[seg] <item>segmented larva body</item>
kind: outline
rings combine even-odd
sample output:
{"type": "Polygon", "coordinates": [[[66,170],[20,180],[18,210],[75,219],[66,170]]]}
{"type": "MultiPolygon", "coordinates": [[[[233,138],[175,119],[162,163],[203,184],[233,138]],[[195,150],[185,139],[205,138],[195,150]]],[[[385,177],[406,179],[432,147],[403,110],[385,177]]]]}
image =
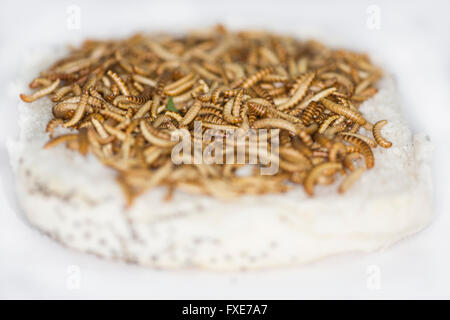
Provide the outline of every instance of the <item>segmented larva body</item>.
{"type": "Polygon", "coordinates": [[[167,86],[164,90],[166,95],[172,96],[176,96],[190,89],[194,85],[197,80],[195,76],[191,76],[189,75],[177,81],[178,83],[176,86],[170,86],[172,87],[167,86]]]}
{"type": "Polygon", "coordinates": [[[322,163],[312,168],[306,177],[304,183],[304,187],[306,192],[309,196],[313,196],[314,194],[314,187],[318,178],[322,175],[327,171],[337,171],[343,168],[341,163],[333,162],[325,162],[327,163],[322,163]]]}
{"type": "Polygon", "coordinates": [[[198,115],[203,115],[212,114],[216,116],[221,117],[222,115],[222,110],[216,109],[218,108],[210,107],[204,107],[199,111],[198,115]]]}
{"type": "Polygon", "coordinates": [[[111,70],[108,70],[107,73],[108,76],[110,76],[117,86],[122,95],[129,96],[130,94],[130,93],[125,83],[119,75],[111,70]]]}
{"type": "Polygon", "coordinates": [[[280,111],[286,110],[291,108],[298,104],[304,97],[311,83],[315,76],[315,73],[312,72],[306,75],[305,75],[301,83],[298,87],[298,88],[292,96],[288,101],[282,104],[277,107],[280,111]]]}
{"type": "Polygon", "coordinates": [[[217,124],[222,125],[227,123],[219,116],[213,114],[209,114],[207,115],[206,115],[201,118],[202,120],[203,121],[212,124],[217,124]]]}
{"type": "Polygon", "coordinates": [[[249,88],[250,87],[258,82],[267,75],[272,72],[274,68],[271,66],[268,67],[263,69],[262,69],[252,75],[245,80],[244,81],[240,86],[245,89],[249,88]]]}
{"type": "Polygon", "coordinates": [[[304,110],[301,116],[302,123],[305,125],[308,125],[312,123],[313,116],[314,118],[315,116],[317,107],[317,103],[313,102],[315,103],[310,103],[304,110]]]}
{"type": "Polygon", "coordinates": [[[56,79],[51,85],[35,92],[33,94],[29,95],[20,94],[20,98],[25,102],[32,102],[40,98],[49,94],[55,90],[59,85],[60,81],[60,79],[56,79]]]}
{"type": "Polygon", "coordinates": [[[63,124],[63,120],[58,118],[53,118],[48,122],[46,126],[46,130],[45,131],[49,133],[50,138],[54,137],[53,136],[54,131],[56,127],[63,124]]]}
{"type": "Polygon", "coordinates": [[[257,85],[255,85],[251,87],[255,92],[257,95],[266,100],[270,102],[272,105],[273,106],[275,105],[273,99],[272,95],[271,94],[270,95],[268,91],[257,85]]]}
{"type": "Polygon", "coordinates": [[[321,101],[326,108],[333,112],[343,116],[361,125],[365,125],[367,121],[366,120],[360,113],[349,108],[346,108],[325,98],[324,97],[321,101]]]}
{"type": "Polygon", "coordinates": [[[242,123],[242,118],[239,116],[234,116],[232,113],[232,111],[234,104],[235,99],[233,98],[232,98],[225,104],[223,112],[223,116],[226,121],[232,124],[242,123]]]}
{"type": "Polygon", "coordinates": [[[183,118],[181,122],[181,125],[185,126],[192,122],[195,118],[199,112],[202,107],[202,102],[199,100],[195,100],[194,102],[187,112],[183,118]]]}
{"type": "Polygon", "coordinates": [[[369,169],[373,168],[374,164],[374,156],[372,151],[369,145],[364,141],[359,138],[354,136],[344,135],[343,138],[344,140],[349,142],[353,144],[359,151],[364,156],[366,164],[367,169],[369,169]]]}
{"type": "Polygon", "coordinates": [[[338,192],[340,193],[344,193],[345,192],[357,181],[364,172],[366,170],[364,167],[360,167],[358,168],[353,170],[342,182],[338,188],[338,192]]]}
{"type": "Polygon", "coordinates": [[[141,120],[140,123],[140,128],[145,139],[153,145],[165,148],[170,147],[171,147],[178,142],[176,141],[171,141],[171,139],[170,135],[160,131],[159,130],[148,125],[145,120],[141,120]]]}
{"type": "Polygon", "coordinates": [[[253,102],[248,102],[247,104],[251,111],[257,115],[261,116],[265,116],[267,113],[267,108],[264,106],[260,104],[253,102]]]}
{"type": "Polygon", "coordinates": [[[373,127],[372,132],[375,140],[381,147],[386,148],[390,148],[392,145],[392,143],[384,138],[381,133],[381,130],[383,126],[387,124],[387,121],[385,120],[381,120],[377,122],[376,122],[373,127]]]}
{"type": "Polygon", "coordinates": [[[45,149],[51,148],[59,144],[69,141],[78,139],[78,134],[64,134],[57,137],[53,138],[47,142],[44,146],[45,149]]]}
{"type": "Polygon", "coordinates": [[[124,101],[132,103],[141,104],[142,104],[148,101],[152,96],[153,92],[153,88],[151,87],[146,87],[142,93],[140,95],[136,96],[117,96],[113,101],[113,105],[118,105],[119,102],[124,101]]]}
{"type": "Polygon", "coordinates": [[[376,148],[377,146],[377,145],[376,141],[375,141],[369,137],[365,136],[361,134],[349,132],[340,132],[339,135],[344,136],[353,136],[358,138],[362,140],[366,143],[372,148],[376,148]]]}
{"type": "Polygon", "coordinates": [[[240,112],[239,112],[241,105],[244,92],[244,90],[243,89],[239,89],[234,98],[232,109],[232,112],[233,116],[239,116],[240,112]]]}
{"type": "Polygon", "coordinates": [[[64,127],[70,127],[75,125],[81,120],[85,113],[88,106],[88,100],[89,96],[87,92],[84,92],[81,97],[77,108],[72,118],[68,121],[63,124],[64,127]]]}
{"type": "MultiPolygon", "coordinates": [[[[351,152],[353,153],[349,153],[344,157],[343,162],[344,167],[350,170],[350,171],[354,171],[355,169],[355,165],[354,167],[353,161],[357,159],[361,159],[361,154],[358,152],[351,152]]],[[[346,148],[346,151],[348,151],[348,148],[346,148]]]]}
{"type": "Polygon", "coordinates": [[[319,127],[318,132],[320,133],[324,133],[328,128],[335,120],[339,119],[340,116],[338,115],[333,115],[329,116],[323,121],[319,127]]]}

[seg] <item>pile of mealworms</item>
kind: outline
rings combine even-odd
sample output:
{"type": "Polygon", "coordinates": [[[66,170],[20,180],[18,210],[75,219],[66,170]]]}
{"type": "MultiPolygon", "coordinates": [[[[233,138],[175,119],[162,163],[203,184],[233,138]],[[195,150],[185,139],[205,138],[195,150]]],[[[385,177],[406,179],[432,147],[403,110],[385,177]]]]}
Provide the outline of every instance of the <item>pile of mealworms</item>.
{"type": "MultiPolygon", "coordinates": [[[[54,64],[31,82],[29,87],[37,90],[30,95],[21,95],[22,100],[28,102],[50,95],[53,117],[45,128],[51,137],[45,148],[61,144],[84,155],[92,152],[102,163],[117,170],[117,181],[123,190],[129,205],[140,194],[157,186],[167,186],[166,199],[170,199],[176,189],[196,194],[205,194],[221,198],[228,198],[240,195],[285,192],[297,185],[303,185],[307,194],[312,196],[316,185],[331,185],[341,176],[338,192],[345,192],[364,172],[375,165],[372,149],[378,146],[389,148],[392,144],[380,134],[386,120],[370,123],[359,110],[361,104],[377,92],[376,83],[382,75],[381,70],[372,64],[366,54],[331,49],[314,40],[302,41],[289,36],[283,36],[261,31],[230,32],[221,25],[211,29],[190,32],[182,36],[173,36],[165,34],[138,34],[124,40],[108,41],[87,40],[78,48],[71,48],[68,55],[54,64]],[[275,175],[263,176],[258,170],[268,162],[253,165],[248,176],[237,173],[246,164],[174,164],[170,156],[175,143],[170,139],[172,131],[183,128],[193,133],[195,121],[201,121],[204,130],[209,129],[220,131],[235,129],[279,129],[279,155],[277,159],[280,168],[275,175]],[[73,129],[68,133],[54,137],[54,130],[59,126],[73,129]],[[360,127],[371,133],[372,137],[361,134],[360,127]]],[[[270,134],[265,137],[271,148],[270,134]]],[[[246,150],[247,158],[252,151],[246,150]]]]}

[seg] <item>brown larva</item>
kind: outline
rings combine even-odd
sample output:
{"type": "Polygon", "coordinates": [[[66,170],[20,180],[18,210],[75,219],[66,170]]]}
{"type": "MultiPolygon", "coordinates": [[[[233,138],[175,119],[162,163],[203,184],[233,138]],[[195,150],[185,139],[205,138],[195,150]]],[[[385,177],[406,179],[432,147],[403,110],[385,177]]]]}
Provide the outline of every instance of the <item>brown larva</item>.
{"type": "Polygon", "coordinates": [[[28,95],[20,94],[20,98],[25,102],[32,102],[40,98],[49,94],[55,90],[59,85],[60,83],[60,79],[56,79],[52,84],[42,89],[37,91],[30,95],[28,95]]]}
{"type": "Polygon", "coordinates": [[[78,134],[65,134],[57,137],[53,138],[47,142],[44,146],[45,149],[51,148],[57,145],[67,141],[74,140],[78,139],[78,134]]]}
{"type": "Polygon", "coordinates": [[[326,108],[333,112],[346,117],[347,118],[361,125],[365,125],[367,121],[366,120],[360,113],[349,108],[346,108],[325,98],[324,97],[321,101],[326,108]]]}
{"type": "Polygon", "coordinates": [[[380,120],[374,124],[372,132],[376,142],[382,147],[385,148],[390,148],[392,145],[392,143],[384,138],[381,133],[381,130],[383,126],[387,124],[387,121],[385,120],[380,120]]]}
{"type": "Polygon", "coordinates": [[[252,75],[245,80],[244,81],[240,86],[245,89],[246,89],[250,87],[255,84],[271,72],[273,71],[273,67],[271,66],[268,67],[263,69],[262,69],[252,75]]]}
{"type": "Polygon", "coordinates": [[[339,186],[338,191],[340,192],[338,193],[343,193],[347,191],[364,172],[366,169],[363,167],[359,167],[351,172],[342,182],[339,186]]]}
{"type": "Polygon", "coordinates": [[[126,96],[130,95],[130,93],[125,83],[121,77],[116,73],[110,70],[108,70],[107,75],[111,77],[117,86],[120,91],[122,95],[126,95],[126,96]]]}
{"type": "Polygon", "coordinates": [[[72,118],[68,121],[63,124],[64,127],[69,127],[73,126],[81,120],[88,106],[88,100],[89,96],[87,92],[83,93],[80,99],[80,101],[76,110],[72,118]]]}
{"type": "Polygon", "coordinates": [[[304,187],[306,192],[309,196],[313,196],[314,194],[314,187],[317,179],[326,171],[337,171],[343,168],[341,163],[333,162],[327,162],[318,165],[311,169],[307,176],[306,177],[304,183],[304,187]]]}
{"type": "Polygon", "coordinates": [[[366,143],[372,148],[376,148],[377,146],[377,145],[376,141],[375,141],[369,137],[365,136],[361,134],[349,132],[340,132],[339,135],[344,136],[353,136],[358,138],[362,140],[366,143]]]}
{"type": "Polygon", "coordinates": [[[366,162],[366,167],[369,169],[373,168],[374,164],[374,156],[372,151],[369,145],[364,141],[359,138],[354,136],[344,135],[343,138],[344,140],[349,142],[359,149],[359,150],[364,157],[366,162]]]}
{"type": "Polygon", "coordinates": [[[289,100],[285,103],[277,107],[280,110],[286,110],[291,108],[298,104],[303,98],[305,95],[311,83],[315,76],[315,73],[311,72],[304,76],[301,83],[298,87],[298,88],[289,100]]]}

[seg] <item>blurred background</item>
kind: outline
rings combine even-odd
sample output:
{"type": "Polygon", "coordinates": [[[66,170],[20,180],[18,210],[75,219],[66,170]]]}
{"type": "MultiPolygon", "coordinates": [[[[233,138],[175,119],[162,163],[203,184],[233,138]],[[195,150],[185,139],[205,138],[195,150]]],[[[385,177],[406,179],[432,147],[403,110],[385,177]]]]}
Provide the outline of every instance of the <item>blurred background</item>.
{"type": "Polygon", "coordinates": [[[449,216],[450,168],[447,162],[450,156],[450,39],[449,1],[333,1],[329,0],[315,1],[234,1],[94,1],[16,1],[1,0],[0,5],[0,109],[0,298],[279,298],[450,298],[449,216]],[[69,251],[29,228],[21,215],[14,195],[13,181],[4,142],[17,136],[17,112],[18,90],[14,82],[20,74],[22,66],[33,53],[43,48],[55,48],[70,44],[76,45],[86,38],[123,37],[139,31],[179,31],[210,26],[220,22],[230,29],[245,28],[261,28],[306,37],[314,37],[333,47],[342,47],[367,52],[396,78],[405,113],[415,132],[427,132],[435,146],[433,173],[435,188],[435,221],[427,230],[385,251],[367,255],[348,255],[298,268],[243,274],[216,274],[197,272],[163,272],[112,263],[69,251]],[[81,274],[81,285],[75,289],[67,284],[76,270],[81,274]],[[379,285],[372,286],[374,278],[379,285]]]}

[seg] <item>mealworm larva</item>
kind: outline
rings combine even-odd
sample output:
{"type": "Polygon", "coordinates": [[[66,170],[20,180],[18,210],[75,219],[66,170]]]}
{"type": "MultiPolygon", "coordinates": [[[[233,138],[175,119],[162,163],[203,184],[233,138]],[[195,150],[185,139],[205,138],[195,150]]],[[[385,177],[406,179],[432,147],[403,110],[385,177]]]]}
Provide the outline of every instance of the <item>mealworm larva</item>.
{"type": "Polygon", "coordinates": [[[127,136],[125,133],[118,129],[107,124],[104,124],[103,126],[106,131],[110,134],[115,136],[115,137],[121,141],[125,141],[127,137],[127,136]]]}
{"type": "Polygon", "coordinates": [[[135,74],[133,74],[132,77],[136,82],[154,87],[156,86],[156,81],[152,79],[145,77],[141,75],[135,74]]]}
{"type": "Polygon", "coordinates": [[[61,100],[65,95],[72,91],[72,85],[68,85],[59,88],[55,90],[53,95],[51,99],[52,99],[53,102],[57,102],[61,100]]]}
{"type": "Polygon", "coordinates": [[[32,102],[40,98],[49,94],[55,90],[59,85],[60,83],[60,79],[56,79],[52,84],[42,89],[37,91],[30,95],[28,95],[20,94],[20,98],[25,102],[32,102]]]}
{"type": "Polygon", "coordinates": [[[311,83],[315,76],[315,73],[312,72],[304,76],[301,83],[298,87],[298,88],[292,96],[288,101],[282,104],[277,107],[280,111],[286,110],[291,108],[298,104],[304,97],[311,83]]]}
{"type": "Polygon", "coordinates": [[[58,118],[53,118],[47,123],[45,131],[49,133],[50,138],[54,137],[53,136],[54,131],[56,127],[63,124],[63,120],[58,118]]]}
{"type": "Polygon", "coordinates": [[[300,104],[294,108],[289,112],[291,115],[296,116],[301,113],[303,109],[304,109],[312,102],[316,102],[325,97],[335,92],[336,88],[332,87],[323,90],[315,94],[313,94],[306,96],[300,104]]]}
{"type": "Polygon", "coordinates": [[[340,193],[344,193],[345,192],[355,183],[357,179],[359,179],[366,169],[363,167],[359,167],[350,173],[342,182],[338,188],[338,192],[340,193]]]}
{"type": "Polygon", "coordinates": [[[119,102],[126,101],[132,103],[142,104],[148,101],[152,96],[153,92],[153,88],[151,87],[146,87],[142,93],[140,95],[136,96],[118,96],[114,98],[113,102],[114,106],[119,104],[119,102]]]}
{"type": "MultiPolygon", "coordinates": [[[[185,81],[175,87],[170,88],[166,87],[164,90],[165,94],[171,96],[176,96],[188,90],[194,85],[197,80],[194,76],[192,79],[185,81]]],[[[178,81],[185,79],[183,78],[178,81]]]]}
{"type": "Polygon", "coordinates": [[[314,194],[314,187],[318,178],[325,172],[328,171],[336,171],[342,169],[342,165],[341,163],[331,162],[325,162],[327,163],[322,163],[312,168],[306,177],[304,183],[304,187],[306,192],[309,196],[313,196],[314,194]]]}
{"type": "MultiPolygon", "coordinates": [[[[350,170],[350,171],[354,171],[355,169],[355,167],[352,160],[361,159],[361,154],[358,152],[352,152],[350,153],[349,153],[344,157],[343,162],[344,167],[350,170]]],[[[346,147],[346,151],[348,151],[348,150],[346,147]]],[[[345,146],[347,147],[349,146],[345,146]]]]}
{"type": "Polygon", "coordinates": [[[239,89],[234,98],[232,109],[232,112],[233,116],[239,116],[240,112],[239,113],[240,109],[242,100],[244,92],[244,90],[243,89],[239,89]]]}
{"type": "Polygon", "coordinates": [[[343,158],[347,152],[345,145],[341,142],[337,141],[336,143],[335,141],[329,149],[328,156],[330,161],[334,162],[338,160],[339,158],[343,158]]]}
{"type": "Polygon", "coordinates": [[[207,115],[206,115],[201,118],[202,120],[203,121],[212,124],[216,124],[223,125],[227,123],[219,116],[213,115],[214,114],[209,114],[207,115]]]}
{"type": "Polygon", "coordinates": [[[373,127],[372,132],[376,142],[382,147],[385,148],[390,148],[392,145],[392,143],[384,138],[381,133],[381,130],[383,126],[387,124],[387,121],[385,120],[381,120],[377,122],[373,125],[373,127]]]}
{"type": "Polygon", "coordinates": [[[218,108],[210,107],[204,107],[199,111],[198,115],[214,114],[216,116],[221,117],[222,115],[222,110],[216,109],[218,108]]]}
{"type": "Polygon", "coordinates": [[[283,147],[283,146],[279,148],[279,152],[281,156],[285,157],[287,160],[306,163],[308,166],[311,165],[311,160],[301,152],[291,147],[283,147]]]}
{"type": "Polygon", "coordinates": [[[195,78],[195,73],[191,72],[190,73],[184,76],[176,81],[169,84],[165,87],[165,90],[173,90],[186,83],[187,82],[188,82],[195,78]]]}
{"type": "Polygon", "coordinates": [[[369,137],[365,136],[361,134],[348,132],[340,132],[339,135],[344,136],[353,136],[358,138],[362,140],[366,143],[372,148],[376,148],[377,146],[377,145],[376,141],[375,141],[369,137]]]}
{"type": "Polygon", "coordinates": [[[242,122],[242,118],[240,116],[236,116],[232,115],[232,109],[234,104],[235,98],[232,98],[225,104],[223,112],[223,116],[226,121],[232,124],[234,124],[242,122]]]}
{"type": "Polygon", "coordinates": [[[149,48],[159,57],[164,60],[179,60],[179,56],[171,52],[164,48],[158,43],[152,40],[148,39],[146,43],[149,48]]]}
{"type": "Polygon", "coordinates": [[[79,151],[82,155],[86,155],[88,150],[89,142],[87,134],[88,133],[87,128],[81,128],[79,129],[78,138],[78,143],[79,151]]]}
{"type": "Polygon", "coordinates": [[[321,101],[326,108],[333,112],[343,116],[361,125],[365,125],[367,121],[366,120],[360,113],[356,111],[349,108],[346,108],[325,98],[322,98],[321,101]]]}
{"type": "Polygon", "coordinates": [[[55,146],[61,143],[66,142],[72,140],[77,140],[78,138],[78,134],[66,134],[59,136],[52,139],[47,142],[44,146],[45,149],[47,149],[55,146]]]}
{"type": "Polygon", "coordinates": [[[111,118],[117,121],[118,122],[122,122],[126,121],[126,118],[121,115],[109,110],[105,109],[102,109],[98,112],[102,115],[103,115],[108,118],[111,118]]]}
{"type": "Polygon", "coordinates": [[[145,139],[154,145],[162,147],[171,147],[177,143],[177,141],[173,141],[169,140],[171,139],[170,135],[160,131],[157,129],[150,126],[143,120],[141,120],[140,123],[140,127],[143,135],[145,139]]]}
{"type": "Polygon", "coordinates": [[[319,127],[318,132],[320,133],[324,133],[331,124],[334,121],[338,119],[339,119],[340,116],[338,115],[331,115],[324,120],[319,127]]]}
{"type": "Polygon", "coordinates": [[[52,81],[46,78],[40,78],[40,77],[32,80],[32,82],[30,82],[29,87],[30,89],[34,89],[41,86],[47,87],[51,85],[52,83],[52,81]]]}
{"type": "MultiPolygon", "coordinates": [[[[374,156],[372,151],[369,145],[364,141],[357,137],[348,135],[344,135],[343,138],[344,140],[349,142],[353,144],[354,146],[358,148],[358,149],[364,157],[365,158],[366,166],[369,169],[373,168],[374,164],[374,156]]],[[[348,151],[351,152],[353,151],[348,151]]]]}
{"type": "Polygon", "coordinates": [[[184,117],[183,118],[180,124],[183,126],[186,126],[193,121],[199,112],[202,107],[202,102],[198,99],[194,101],[194,102],[188,110],[184,117]]]}
{"type": "Polygon", "coordinates": [[[107,75],[111,77],[112,79],[116,84],[120,91],[122,95],[129,96],[130,94],[129,90],[126,85],[122,78],[116,73],[111,70],[107,70],[107,75]]]}
{"type": "Polygon", "coordinates": [[[249,77],[240,85],[242,88],[246,89],[250,87],[259,81],[271,72],[273,71],[273,67],[271,66],[265,68],[260,70],[249,77]]]}
{"type": "Polygon", "coordinates": [[[72,118],[68,121],[63,124],[64,127],[69,127],[73,126],[79,122],[82,118],[88,106],[88,100],[89,96],[87,92],[84,92],[81,97],[77,108],[72,118]]]}
{"type": "Polygon", "coordinates": [[[297,128],[295,125],[288,121],[283,119],[271,118],[264,118],[266,119],[261,119],[256,121],[252,124],[254,129],[265,128],[275,128],[284,129],[289,131],[294,134],[298,133],[297,132],[297,128]]]}

